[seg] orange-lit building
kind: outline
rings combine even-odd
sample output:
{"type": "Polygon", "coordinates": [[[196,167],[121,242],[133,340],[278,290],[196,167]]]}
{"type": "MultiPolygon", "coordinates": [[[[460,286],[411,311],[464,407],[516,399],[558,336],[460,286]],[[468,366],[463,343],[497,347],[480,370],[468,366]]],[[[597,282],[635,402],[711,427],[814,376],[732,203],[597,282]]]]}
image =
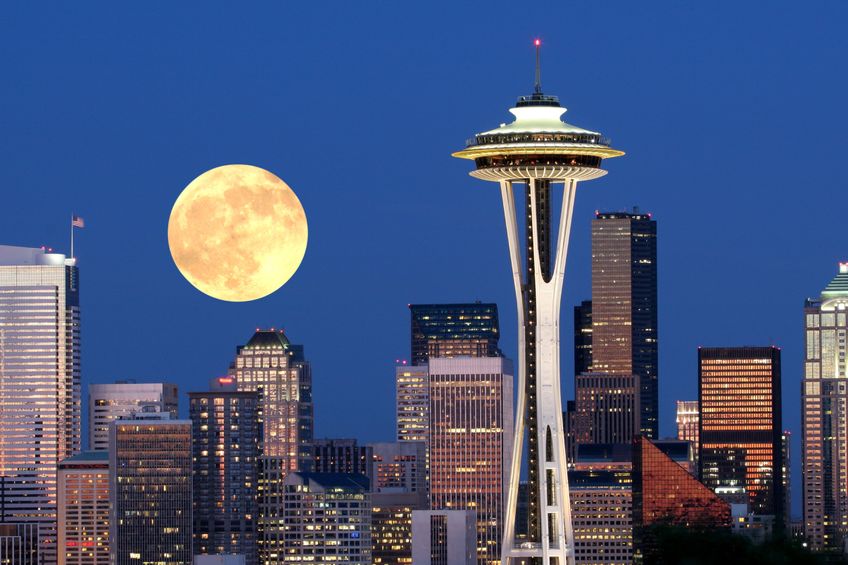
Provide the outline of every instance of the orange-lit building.
{"type": "Polygon", "coordinates": [[[782,519],[784,502],[782,473],[781,424],[781,360],[779,347],[757,347],[699,348],[699,475],[701,482],[718,493],[733,496],[748,503],[750,513],[775,516],[778,521],[782,519]]]}

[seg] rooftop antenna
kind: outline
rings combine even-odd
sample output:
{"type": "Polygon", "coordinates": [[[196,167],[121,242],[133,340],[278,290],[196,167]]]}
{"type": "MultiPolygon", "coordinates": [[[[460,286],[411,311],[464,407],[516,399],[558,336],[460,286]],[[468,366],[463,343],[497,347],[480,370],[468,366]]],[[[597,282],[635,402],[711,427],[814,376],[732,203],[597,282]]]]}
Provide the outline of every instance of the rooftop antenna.
{"type": "Polygon", "coordinates": [[[535,79],[535,83],[534,92],[537,94],[542,94],[541,85],[541,77],[540,54],[541,40],[537,38],[533,41],[536,49],[536,56],[535,79]]]}

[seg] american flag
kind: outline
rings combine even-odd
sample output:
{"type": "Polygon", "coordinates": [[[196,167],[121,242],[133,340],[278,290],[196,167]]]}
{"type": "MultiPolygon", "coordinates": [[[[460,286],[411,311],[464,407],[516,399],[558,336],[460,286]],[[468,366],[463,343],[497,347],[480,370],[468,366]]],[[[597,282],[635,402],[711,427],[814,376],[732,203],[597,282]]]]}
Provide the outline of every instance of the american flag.
{"type": "Polygon", "coordinates": [[[80,228],[84,228],[85,226],[84,220],[82,217],[74,215],[73,217],[72,215],[72,226],[75,227],[80,228]]]}

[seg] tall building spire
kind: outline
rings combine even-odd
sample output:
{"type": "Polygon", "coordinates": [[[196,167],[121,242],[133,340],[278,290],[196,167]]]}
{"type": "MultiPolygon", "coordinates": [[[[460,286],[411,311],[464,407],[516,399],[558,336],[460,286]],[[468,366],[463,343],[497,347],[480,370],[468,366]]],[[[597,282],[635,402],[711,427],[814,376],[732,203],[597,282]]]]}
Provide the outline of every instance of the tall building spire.
{"type": "Polygon", "coordinates": [[[536,49],[536,58],[535,77],[534,94],[542,94],[541,85],[541,67],[540,58],[541,40],[537,38],[533,41],[536,49]]]}

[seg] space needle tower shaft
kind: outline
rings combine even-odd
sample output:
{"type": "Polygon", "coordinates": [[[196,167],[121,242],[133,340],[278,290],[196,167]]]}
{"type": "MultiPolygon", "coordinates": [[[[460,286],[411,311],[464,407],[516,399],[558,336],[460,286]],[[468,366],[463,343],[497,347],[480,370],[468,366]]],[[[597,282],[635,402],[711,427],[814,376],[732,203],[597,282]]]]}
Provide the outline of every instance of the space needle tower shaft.
{"type": "Polygon", "coordinates": [[[502,200],[518,315],[519,377],[515,435],[501,552],[503,565],[573,565],[574,557],[564,429],[562,417],[559,324],[568,243],[577,183],[606,175],[600,166],[603,159],[624,155],[600,134],[565,123],[560,118],[565,112],[557,97],[543,94],[541,88],[540,41],[536,40],[536,74],[533,94],[520,97],[515,107],[510,109],[516,121],[476,135],[454,156],[474,161],[476,168],[470,174],[475,178],[499,183],[502,200]],[[527,539],[517,543],[515,522],[525,433],[527,437],[529,518],[527,539]],[[552,239],[553,191],[554,185],[562,185],[563,194],[556,239],[552,239]],[[520,235],[515,190],[523,191],[524,235],[520,235]]]}

